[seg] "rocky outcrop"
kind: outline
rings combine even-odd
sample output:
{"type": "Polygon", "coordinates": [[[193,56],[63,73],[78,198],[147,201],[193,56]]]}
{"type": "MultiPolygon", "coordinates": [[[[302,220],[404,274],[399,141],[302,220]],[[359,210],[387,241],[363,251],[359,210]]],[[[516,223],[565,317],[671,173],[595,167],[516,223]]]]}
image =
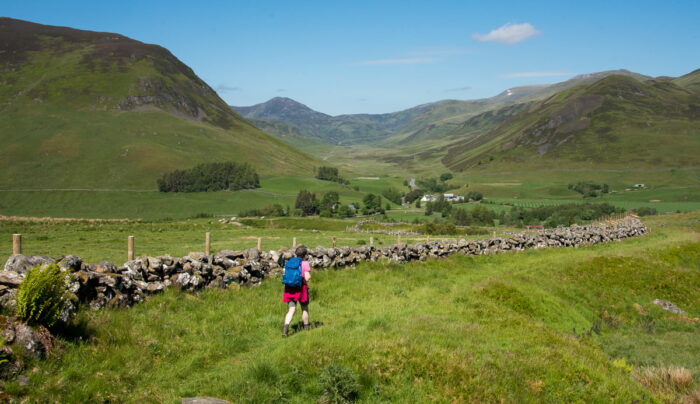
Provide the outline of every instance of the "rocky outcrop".
{"type": "MultiPolygon", "coordinates": [[[[223,250],[210,256],[200,252],[193,252],[183,257],[174,257],[167,255],[156,257],[146,256],[124,263],[121,267],[106,261],[95,264],[84,263],[78,256],[67,256],[58,261],[59,266],[70,274],[68,286],[69,303],[63,318],[67,319],[81,301],[96,310],[105,307],[127,307],[144,300],[147,296],[159,293],[168,287],[176,287],[184,290],[193,291],[205,288],[223,288],[258,284],[265,278],[279,276],[282,270],[280,257],[289,258],[292,254],[287,251],[263,251],[254,248],[245,250],[223,250]]],[[[533,232],[514,233],[504,238],[492,238],[480,240],[439,240],[414,244],[402,244],[380,247],[366,245],[359,247],[318,247],[310,250],[306,258],[312,267],[324,269],[351,266],[366,261],[388,260],[399,263],[445,257],[453,254],[484,255],[535,248],[560,247],[576,247],[620,240],[645,234],[647,229],[642,222],[632,216],[609,225],[576,226],[533,232]]],[[[17,288],[24,276],[25,260],[20,256],[11,256],[0,275],[0,301],[4,305],[13,306],[17,288]]]]}

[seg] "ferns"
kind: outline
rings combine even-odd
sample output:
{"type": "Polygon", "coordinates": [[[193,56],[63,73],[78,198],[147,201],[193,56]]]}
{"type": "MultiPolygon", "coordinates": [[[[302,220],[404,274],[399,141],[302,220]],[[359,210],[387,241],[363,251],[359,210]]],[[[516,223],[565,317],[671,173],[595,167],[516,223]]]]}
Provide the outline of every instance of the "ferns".
{"type": "Polygon", "coordinates": [[[65,275],[56,264],[51,264],[44,267],[40,266],[35,267],[30,270],[21,284],[18,291],[17,300],[17,315],[31,324],[40,324],[49,327],[56,323],[62,313],[65,306],[65,295],[66,291],[65,280],[65,275]]]}

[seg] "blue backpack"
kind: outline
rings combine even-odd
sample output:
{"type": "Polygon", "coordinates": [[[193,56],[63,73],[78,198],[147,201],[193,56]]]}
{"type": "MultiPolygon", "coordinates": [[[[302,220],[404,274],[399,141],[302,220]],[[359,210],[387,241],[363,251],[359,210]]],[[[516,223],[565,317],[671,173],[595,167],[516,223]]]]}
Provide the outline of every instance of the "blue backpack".
{"type": "Polygon", "coordinates": [[[282,279],[282,283],[287,286],[297,288],[302,286],[303,282],[302,271],[301,266],[302,262],[301,258],[297,257],[293,257],[288,260],[285,264],[284,270],[284,274],[282,279]]]}

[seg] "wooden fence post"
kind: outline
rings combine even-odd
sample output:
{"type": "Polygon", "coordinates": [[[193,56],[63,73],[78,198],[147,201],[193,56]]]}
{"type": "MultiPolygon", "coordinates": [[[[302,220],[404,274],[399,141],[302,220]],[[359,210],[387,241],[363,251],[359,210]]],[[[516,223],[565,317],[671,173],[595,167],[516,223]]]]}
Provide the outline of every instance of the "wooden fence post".
{"type": "Polygon", "coordinates": [[[297,239],[298,238],[294,237],[293,236],[292,249],[296,248],[297,244],[297,239]]]}
{"type": "Polygon", "coordinates": [[[374,237],[370,237],[370,246],[374,246],[374,237]]]}
{"type": "Polygon", "coordinates": [[[397,235],[397,244],[401,244],[401,235],[397,235]]]}
{"type": "Polygon", "coordinates": [[[332,247],[334,248],[336,247],[336,243],[337,243],[336,237],[333,237],[332,240],[332,247]]]}
{"type": "Polygon", "coordinates": [[[135,240],[134,236],[128,236],[127,261],[135,260],[134,259],[134,250],[135,240]]]}
{"type": "Polygon", "coordinates": [[[262,250],[262,238],[260,237],[258,237],[257,242],[257,248],[258,250],[262,250]]]}
{"type": "Polygon", "coordinates": [[[13,254],[21,254],[22,252],[22,245],[21,247],[22,242],[22,238],[21,234],[13,234],[12,238],[13,242],[13,254]]]}
{"type": "Polygon", "coordinates": [[[205,255],[209,256],[211,252],[211,234],[210,232],[206,232],[205,235],[205,255]]]}

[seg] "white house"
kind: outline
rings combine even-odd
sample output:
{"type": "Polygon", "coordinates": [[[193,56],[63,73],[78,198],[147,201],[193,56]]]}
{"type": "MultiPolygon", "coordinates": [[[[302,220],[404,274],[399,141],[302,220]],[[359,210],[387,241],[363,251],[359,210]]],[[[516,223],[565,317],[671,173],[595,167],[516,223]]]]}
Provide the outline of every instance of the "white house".
{"type": "Polygon", "coordinates": [[[445,200],[452,202],[464,201],[464,196],[455,195],[451,193],[444,193],[443,196],[445,200]]]}
{"type": "Polygon", "coordinates": [[[437,197],[434,195],[430,194],[426,194],[421,198],[421,202],[429,202],[437,200],[437,197]]]}

